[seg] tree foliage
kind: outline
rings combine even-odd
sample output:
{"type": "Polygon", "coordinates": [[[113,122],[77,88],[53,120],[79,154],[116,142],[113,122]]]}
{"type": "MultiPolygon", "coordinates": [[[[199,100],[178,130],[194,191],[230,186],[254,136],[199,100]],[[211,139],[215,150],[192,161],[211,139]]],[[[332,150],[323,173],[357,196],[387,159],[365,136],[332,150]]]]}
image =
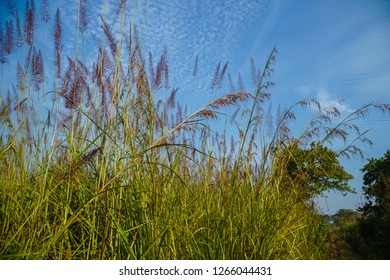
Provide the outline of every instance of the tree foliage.
{"type": "Polygon", "coordinates": [[[367,258],[374,259],[390,259],[390,193],[390,150],[388,150],[382,158],[376,159],[369,159],[368,163],[363,167],[362,171],[364,172],[363,181],[364,185],[363,189],[366,199],[366,203],[358,209],[362,214],[362,218],[359,222],[360,235],[361,235],[363,248],[367,258]]]}
{"type": "Polygon", "coordinates": [[[339,191],[345,194],[349,192],[354,192],[352,188],[348,185],[348,181],[354,177],[346,172],[340,164],[337,153],[318,142],[312,142],[309,149],[303,149],[296,145],[288,149],[289,155],[286,166],[287,176],[286,180],[293,186],[299,186],[299,192],[307,199],[314,198],[315,196],[322,195],[329,190],[339,191]]]}
{"type": "Polygon", "coordinates": [[[339,209],[335,214],[331,216],[331,222],[336,226],[340,227],[344,227],[355,223],[359,216],[360,216],[359,213],[353,210],[349,209],[339,209]]]}
{"type": "Polygon", "coordinates": [[[363,181],[364,185],[363,190],[367,201],[363,207],[361,207],[361,211],[366,215],[377,215],[390,214],[390,150],[388,150],[382,158],[376,159],[369,159],[368,163],[364,166],[362,170],[364,173],[363,181]]]}

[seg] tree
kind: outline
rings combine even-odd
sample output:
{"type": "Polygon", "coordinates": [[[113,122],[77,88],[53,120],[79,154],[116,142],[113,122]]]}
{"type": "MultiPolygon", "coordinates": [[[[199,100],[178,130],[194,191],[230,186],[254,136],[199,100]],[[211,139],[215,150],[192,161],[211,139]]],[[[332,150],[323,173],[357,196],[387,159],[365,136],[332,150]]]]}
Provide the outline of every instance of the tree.
{"type": "Polygon", "coordinates": [[[354,192],[352,188],[348,185],[348,181],[354,178],[353,176],[346,172],[339,162],[338,158],[338,154],[329,148],[324,146],[318,142],[312,142],[309,149],[303,149],[296,145],[290,146],[287,151],[289,156],[286,165],[287,177],[285,182],[299,192],[306,199],[314,198],[315,196],[322,195],[327,191],[332,190],[339,191],[345,194],[349,192],[354,192]]]}
{"type": "Polygon", "coordinates": [[[382,158],[376,159],[369,159],[367,164],[363,167],[362,171],[364,172],[363,181],[364,185],[363,189],[366,199],[366,203],[358,209],[362,214],[362,218],[359,222],[359,226],[361,237],[363,240],[365,253],[368,259],[390,259],[390,172],[390,150],[388,150],[382,158]]]}
{"type": "Polygon", "coordinates": [[[331,218],[332,223],[336,226],[341,227],[347,226],[355,223],[359,216],[359,213],[353,210],[349,209],[339,209],[331,218]]]}
{"type": "Polygon", "coordinates": [[[390,150],[388,150],[382,158],[376,159],[369,159],[368,163],[364,166],[362,170],[364,173],[363,181],[364,185],[363,190],[367,201],[361,210],[365,215],[372,215],[370,214],[378,215],[389,214],[390,208],[390,150]]]}

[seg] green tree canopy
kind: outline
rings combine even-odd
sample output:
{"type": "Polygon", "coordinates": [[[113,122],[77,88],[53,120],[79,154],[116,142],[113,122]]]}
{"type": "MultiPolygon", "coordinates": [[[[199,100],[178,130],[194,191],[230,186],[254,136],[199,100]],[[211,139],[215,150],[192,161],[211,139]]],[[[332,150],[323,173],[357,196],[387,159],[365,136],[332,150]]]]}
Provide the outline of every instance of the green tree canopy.
{"type": "Polygon", "coordinates": [[[359,209],[366,215],[390,215],[390,150],[388,150],[382,158],[376,159],[369,159],[367,164],[363,167],[362,171],[364,172],[363,181],[364,185],[363,190],[367,201],[364,206],[359,209]]]}
{"type": "Polygon", "coordinates": [[[287,151],[289,155],[286,166],[287,172],[287,180],[294,188],[298,187],[298,191],[307,199],[309,199],[319,195],[323,195],[327,191],[332,190],[339,191],[345,194],[349,192],[354,192],[352,188],[348,185],[348,181],[354,178],[353,176],[346,172],[339,162],[337,153],[318,142],[312,142],[309,149],[303,149],[296,145],[289,147],[287,151]]]}
{"type": "Polygon", "coordinates": [[[350,224],[351,224],[355,223],[359,216],[359,213],[353,210],[349,209],[339,209],[331,218],[331,220],[335,226],[347,226],[350,224]]]}
{"type": "Polygon", "coordinates": [[[368,259],[390,259],[390,150],[388,150],[383,157],[376,159],[371,158],[362,170],[364,174],[363,179],[364,184],[363,189],[366,200],[366,202],[359,210],[363,216],[359,220],[359,232],[361,241],[359,245],[361,253],[368,259]]]}

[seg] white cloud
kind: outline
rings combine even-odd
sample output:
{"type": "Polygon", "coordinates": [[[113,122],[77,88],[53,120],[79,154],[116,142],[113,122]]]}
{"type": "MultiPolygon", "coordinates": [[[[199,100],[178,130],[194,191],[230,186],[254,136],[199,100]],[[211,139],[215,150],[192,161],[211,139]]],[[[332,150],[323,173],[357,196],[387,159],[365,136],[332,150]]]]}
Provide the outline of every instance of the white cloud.
{"type": "Polygon", "coordinates": [[[342,113],[349,110],[347,107],[347,105],[341,100],[334,99],[332,98],[330,93],[327,89],[322,87],[322,88],[319,89],[316,96],[317,96],[317,99],[323,109],[334,107],[340,111],[342,113]]]}
{"type": "Polygon", "coordinates": [[[176,73],[191,72],[195,57],[199,53],[200,72],[199,73],[200,77],[204,75],[211,79],[214,70],[219,60],[225,61],[232,59],[232,55],[236,50],[237,46],[241,45],[240,38],[243,29],[252,29],[260,21],[267,17],[268,9],[267,1],[229,1],[229,3],[220,0],[216,1],[195,1],[191,2],[178,0],[174,1],[165,1],[159,0],[150,2],[148,19],[144,26],[144,44],[145,50],[152,50],[152,52],[158,54],[164,46],[168,46],[168,51],[170,66],[174,67],[173,72],[176,73]]]}
{"type": "Polygon", "coordinates": [[[322,109],[326,109],[332,107],[334,107],[339,110],[341,114],[345,112],[352,112],[353,110],[346,104],[344,100],[335,98],[335,95],[330,92],[327,88],[323,86],[317,87],[310,85],[301,85],[294,88],[294,91],[301,95],[303,99],[304,98],[312,97],[316,99],[320,104],[322,109]]]}

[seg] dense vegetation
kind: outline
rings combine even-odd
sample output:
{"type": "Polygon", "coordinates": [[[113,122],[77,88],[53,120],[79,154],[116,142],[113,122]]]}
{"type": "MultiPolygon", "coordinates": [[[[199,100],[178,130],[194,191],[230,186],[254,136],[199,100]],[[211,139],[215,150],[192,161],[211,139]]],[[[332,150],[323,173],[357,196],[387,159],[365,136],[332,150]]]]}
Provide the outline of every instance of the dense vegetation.
{"type": "Polygon", "coordinates": [[[368,259],[390,259],[390,240],[389,238],[390,232],[390,150],[389,149],[382,158],[376,159],[370,159],[362,170],[364,173],[364,186],[363,188],[366,199],[366,203],[356,211],[350,210],[349,211],[342,209],[332,218],[332,220],[337,229],[338,234],[345,240],[352,249],[359,254],[361,258],[368,259]]]}
{"type": "MultiPolygon", "coordinates": [[[[101,17],[102,37],[96,48],[96,59],[90,63],[85,62],[79,52],[79,39],[85,43],[85,33],[89,22],[87,1],[79,0],[75,52],[73,57],[63,54],[64,36],[60,9],[53,13],[48,1],[41,1],[37,6],[33,0],[27,0],[23,18],[12,1],[8,1],[9,17],[0,32],[1,84],[0,119],[0,259],[319,259],[328,258],[331,247],[331,234],[327,222],[316,210],[314,198],[331,189],[343,192],[352,191],[347,182],[351,178],[338,163],[338,156],[360,154],[359,142],[370,142],[353,122],[373,110],[390,111],[388,104],[368,104],[343,117],[336,107],[324,108],[313,98],[304,99],[272,117],[266,109],[271,105],[272,64],[278,51],[273,47],[260,70],[252,63],[252,91],[243,90],[241,75],[235,83],[228,72],[228,64],[218,66],[211,77],[212,100],[190,114],[177,99],[178,88],[170,85],[166,48],[156,63],[150,51],[146,59],[134,21],[126,19],[127,1],[120,1],[116,13],[119,23],[112,27],[101,17]],[[289,122],[295,119],[295,110],[308,107],[317,109],[317,113],[297,137],[289,131],[289,122]],[[48,41],[50,58],[44,57],[36,38],[37,28],[49,26],[48,41]],[[341,140],[345,144],[339,149],[331,149],[327,145],[341,140]],[[229,91],[225,83],[225,78],[229,80],[229,91]],[[233,115],[225,108],[234,109],[233,115]]],[[[195,58],[193,77],[197,77],[198,57],[195,58]]]]}

